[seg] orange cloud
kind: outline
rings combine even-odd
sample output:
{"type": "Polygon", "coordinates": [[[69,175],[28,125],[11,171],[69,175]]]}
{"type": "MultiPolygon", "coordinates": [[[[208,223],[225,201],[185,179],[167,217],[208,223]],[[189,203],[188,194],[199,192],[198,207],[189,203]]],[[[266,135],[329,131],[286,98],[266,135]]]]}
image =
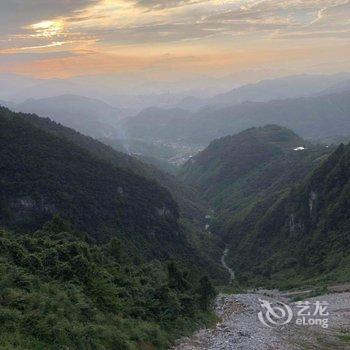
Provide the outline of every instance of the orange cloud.
{"type": "MultiPolygon", "coordinates": [[[[278,67],[298,68],[302,65],[320,64],[336,62],[338,57],[348,54],[350,29],[348,18],[349,2],[342,0],[311,0],[305,3],[298,0],[265,0],[261,1],[223,0],[78,0],[75,6],[64,5],[55,0],[57,16],[47,7],[42,17],[31,10],[31,24],[23,25],[24,17],[18,30],[0,41],[0,53],[55,53],[61,51],[74,53],[74,55],[17,62],[10,64],[2,65],[1,69],[44,77],[59,77],[149,69],[168,70],[194,71],[209,74],[224,71],[265,67],[272,64],[278,67]]],[[[1,12],[3,5],[0,5],[0,19],[4,16],[1,12]]],[[[11,4],[7,4],[6,8],[13,11],[11,4]]]]}
{"type": "Polygon", "coordinates": [[[39,59],[29,62],[16,62],[9,64],[2,64],[1,70],[22,74],[28,74],[44,78],[58,77],[62,78],[74,76],[112,73],[131,72],[135,73],[147,70],[160,73],[163,77],[195,72],[214,76],[229,72],[264,68],[289,69],[305,67],[307,66],[311,69],[318,64],[328,64],[336,70],[336,63],[340,57],[347,57],[350,53],[350,47],[342,44],[335,46],[310,46],[289,48],[265,47],[259,47],[259,56],[254,48],[234,51],[220,50],[214,51],[203,48],[199,50],[188,50],[182,53],[156,54],[150,54],[144,51],[126,53],[120,52],[110,53],[91,51],[82,51],[69,55],[39,59]],[[317,63],[312,57],[318,57],[317,63]]]}

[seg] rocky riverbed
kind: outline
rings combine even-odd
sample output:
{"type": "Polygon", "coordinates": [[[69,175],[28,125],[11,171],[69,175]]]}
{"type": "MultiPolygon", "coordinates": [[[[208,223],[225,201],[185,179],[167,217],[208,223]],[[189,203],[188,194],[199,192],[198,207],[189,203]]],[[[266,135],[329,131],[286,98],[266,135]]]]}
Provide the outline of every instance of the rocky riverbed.
{"type": "MultiPolygon", "coordinates": [[[[304,300],[302,304],[293,303],[290,299],[277,292],[262,291],[255,293],[231,295],[219,295],[215,303],[215,312],[220,320],[213,329],[202,329],[189,338],[182,339],[173,349],[178,350],[231,350],[235,349],[250,350],[293,350],[301,349],[350,350],[350,292],[334,293],[304,300]],[[276,307],[281,306],[278,302],[282,302],[290,307],[293,315],[290,321],[283,325],[283,318],[278,325],[270,324],[265,317],[266,313],[261,300],[265,300],[276,307]],[[314,313],[319,312],[314,318],[327,319],[328,328],[317,325],[309,325],[297,324],[298,313],[303,305],[308,307],[312,318],[314,313]],[[260,321],[258,315],[261,311],[267,326],[260,321]]],[[[284,322],[288,320],[288,311],[285,316],[284,322]]],[[[307,322],[310,317],[306,317],[306,322],[307,322]]]]}

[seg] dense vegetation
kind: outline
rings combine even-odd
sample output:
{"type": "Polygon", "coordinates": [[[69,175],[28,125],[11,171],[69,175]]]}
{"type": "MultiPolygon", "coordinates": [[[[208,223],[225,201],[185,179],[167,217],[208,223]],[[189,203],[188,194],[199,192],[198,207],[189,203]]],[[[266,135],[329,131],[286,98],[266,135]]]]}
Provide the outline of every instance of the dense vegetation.
{"type": "Polygon", "coordinates": [[[161,171],[155,167],[144,163],[140,161],[136,158],[120,152],[90,137],[88,137],[72,129],[63,126],[54,122],[48,118],[41,118],[34,114],[30,114],[18,113],[14,114],[4,108],[0,108],[0,114],[5,115],[15,115],[17,120],[21,120],[49,134],[62,138],[87,151],[98,158],[111,163],[119,168],[128,169],[141,176],[157,182],[168,190],[179,205],[181,215],[191,220],[204,217],[206,208],[205,204],[193,189],[186,186],[173,176],[161,171]]]}
{"type": "MultiPolygon", "coordinates": [[[[216,212],[215,231],[224,236],[227,240],[231,240],[233,235],[237,236],[239,232],[239,223],[245,220],[248,214],[252,211],[258,216],[262,210],[266,210],[289,186],[301,180],[322,160],[324,155],[329,154],[330,148],[315,146],[304,140],[288,129],[274,125],[270,125],[260,128],[252,128],[238,134],[213,141],[206,149],[198,154],[183,167],[181,174],[182,179],[198,189],[216,212]],[[301,151],[294,151],[298,147],[306,147],[301,151]],[[261,204],[265,203],[265,209],[261,204]]],[[[250,221],[254,222],[250,214],[250,221]]]]}
{"type": "Polygon", "coordinates": [[[175,178],[122,153],[117,152],[99,142],[53,122],[36,116],[11,112],[3,107],[0,111],[1,172],[2,186],[0,190],[0,224],[13,228],[29,230],[37,228],[56,213],[69,220],[75,228],[86,231],[98,240],[102,241],[116,235],[121,238],[129,252],[136,253],[144,257],[167,259],[171,256],[179,258],[188,264],[196,266],[219,279],[224,278],[225,272],[221,269],[219,261],[221,249],[215,239],[201,234],[205,212],[194,191],[180,184],[175,178]],[[178,206],[168,191],[160,186],[159,182],[172,189],[180,203],[181,213],[179,213],[178,206]],[[197,248],[202,244],[213,247],[204,253],[197,248]]]}
{"type": "MultiPolygon", "coordinates": [[[[154,180],[141,176],[141,169],[152,169],[138,161],[123,155],[93,140],[64,127],[33,115],[18,114],[2,108],[0,115],[0,348],[8,349],[166,349],[176,338],[189,333],[201,325],[214,321],[209,307],[216,292],[204,271],[219,280],[226,274],[214,262],[221,249],[211,235],[199,233],[201,222],[180,216],[180,211],[170,192],[154,180]],[[214,251],[207,250],[201,247],[214,247],[214,251]],[[135,164],[135,172],[130,169],[135,164]]],[[[168,175],[160,173],[166,180],[168,175]]]]}
{"type": "Polygon", "coordinates": [[[212,231],[222,236],[231,248],[226,261],[234,268],[240,283],[246,285],[281,287],[288,288],[313,281],[321,283],[350,280],[349,241],[350,234],[349,229],[349,147],[341,147],[330,156],[334,149],[321,146],[314,146],[299,137],[289,130],[275,125],[271,125],[261,128],[253,128],[236,135],[217,140],[186,164],[183,170],[182,177],[191,184],[197,186],[216,211],[216,221],[212,225],[212,231]],[[299,147],[304,146],[304,150],[294,151],[299,147]]]}
{"type": "Polygon", "coordinates": [[[99,241],[118,235],[125,241],[131,242],[138,252],[144,256],[155,257],[166,257],[170,250],[183,249],[184,240],[181,236],[178,220],[179,216],[177,206],[169,193],[158,185],[127,170],[118,168],[111,164],[93,157],[82,149],[60,138],[49,135],[18,118],[13,113],[0,118],[0,173],[1,185],[0,200],[1,205],[0,223],[8,227],[26,230],[36,229],[44,222],[57,213],[72,223],[74,227],[88,232],[99,241]]]}
{"type": "MultiPolygon", "coordinates": [[[[289,288],[299,284],[304,284],[311,280],[318,283],[341,282],[349,281],[350,275],[350,145],[346,146],[341,145],[322,165],[312,172],[302,184],[294,186],[286,195],[282,196],[274,203],[251,225],[242,225],[243,238],[235,242],[236,248],[231,251],[230,263],[237,267],[242,282],[250,281],[257,285],[262,284],[273,286],[279,285],[289,288]]],[[[253,219],[249,217],[246,222],[253,219]]]]}
{"type": "Polygon", "coordinates": [[[214,321],[208,309],[215,293],[207,277],[198,277],[192,272],[181,269],[173,262],[168,263],[133,261],[124,252],[120,241],[114,238],[104,245],[95,245],[87,235],[72,230],[68,224],[57,216],[52,221],[44,225],[43,229],[33,233],[17,234],[8,231],[0,230],[0,347],[5,350],[42,349],[119,349],[166,349],[175,338],[188,334],[201,324],[207,324],[214,321]]]}

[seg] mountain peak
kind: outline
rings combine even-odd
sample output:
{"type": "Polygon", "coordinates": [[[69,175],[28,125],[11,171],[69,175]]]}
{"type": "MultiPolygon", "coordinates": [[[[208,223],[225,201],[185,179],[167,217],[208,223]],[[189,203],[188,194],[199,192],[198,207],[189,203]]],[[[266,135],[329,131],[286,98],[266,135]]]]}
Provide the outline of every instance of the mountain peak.
{"type": "Polygon", "coordinates": [[[253,127],[234,135],[221,138],[214,141],[204,150],[198,154],[185,164],[182,175],[185,180],[191,184],[198,186],[202,190],[210,195],[214,193],[219,192],[238,181],[244,181],[255,174],[260,172],[262,168],[269,168],[274,167],[280,171],[280,166],[289,169],[290,164],[297,164],[303,159],[309,156],[313,159],[314,146],[300,137],[288,128],[273,124],[260,127],[253,127]]]}

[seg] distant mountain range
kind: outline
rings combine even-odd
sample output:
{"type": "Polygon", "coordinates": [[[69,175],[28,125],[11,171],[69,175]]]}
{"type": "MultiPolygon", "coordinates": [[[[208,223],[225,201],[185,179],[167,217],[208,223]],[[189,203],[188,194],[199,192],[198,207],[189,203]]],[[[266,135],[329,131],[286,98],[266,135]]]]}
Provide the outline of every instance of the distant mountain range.
{"type": "Polygon", "coordinates": [[[245,85],[225,93],[220,94],[208,99],[201,99],[195,98],[192,100],[187,97],[184,101],[184,106],[188,106],[192,109],[197,109],[206,106],[230,106],[240,104],[244,102],[267,102],[273,100],[287,99],[301,97],[309,97],[318,93],[328,93],[339,92],[350,89],[344,82],[346,79],[350,79],[350,73],[340,73],[335,75],[309,75],[309,74],[290,76],[267,80],[263,80],[257,83],[245,85]]]}
{"type": "Polygon", "coordinates": [[[314,139],[320,139],[335,136],[345,136],[350,135],[350,90],[336,94],[281,100],[275,100],[268,102],[247,102],[237,105],[224,107],[220,106],[207,107],[190,114],[186,111],[179,112],[174,116],[174,112],[156,110],[152,116],[141,113],[134,118],[130,118],[124,121],[124,127],[129,137],[177,142],[207,145],[214,139],[220,137],[236,133],[253,126],[262,126],[268,124],[277,124],[288,127],[305,138],[314,139]]]}
{"type": "Polygon", "coordinates": [[[115,138],[124,136],[118,127],[119,121],[126,116],[126,111],[122,109],[113,107],[106,103],[100,100],[76,95],[60,95],[54,97],[35,99],[31,98],[21,103],[17,103],[5,101],[0,101],[0,105],[7,107],[18,112],[33,113],[45,118],[49,118],[65,126],[73,128],[82,133],[96,138],[109,137],[115,138]]]}
{"type": "MultiPolygon", "coordinates": [[[[17,103],[5,99],[1,104],[14,110],[29,113],[35,113],[42,117],[48,117],[61,124],[75,129],[82,133],[115,145],[120,141],[123,147],[118,149],[128,152],[127,140],[143,144],[147,147],[134,147],[133,153],[137,153],[146,161],[160,166],[171,171],[163,159],[144,151],[161,147],[174,149],[174,154],[169,161],[178,164],[182,163],[198,150],[208,145],[213,139],[236,133],[253,126],[262,126],[268,124],[279,124],[289,128],[306,138],[322,142],[335,142],[346,139],[350,136],[348,94],[350,81],[348,72],[334,75],[299,75],[267,80],[243,86],[210,98],[186,97],[182,99],[171,94],[140,96],[115,96],[112,106],[98,99],[71,94],[62,95],[63,91],[74,91],[74,85],[81,86],[83,78],[69,79],[35,79],[13,75],[0,75],[0,80],[4,85],[8,81],[11,89],[23,80],[23,91],[27,90],[19,100],[27,96],[51,96],[44,98],[33,98],[17,103]],[[129,117],[133,110],[138,110],[141,105],[154,103],[159,105],[141,110],[135,117],[129,117]],[[129,105],[132,109],[116,108],[115,105],[129,105]],[[162,108],[170,105],[174,108],[162,108]],[[31,93],[31,88],[37,92],[31,93]]],[[[86,77],[89,84],[98,79],[110,86],[116,83],[115,79],[86,77]]],[[[86,91],[89,96],[94,94],[86,91]]]]}
{"type": "Polygon", "coordinates": [[[14,107],[17,112],[34,113],[42,117],[48,117],[61,124],[75,129],[87,135],[94,137],[116,137],[118,134],[117,122],[125,116],[123,109],[115,108],[99,100],[76,95],[63,95],[59,96],[42,99],[29,99],[22,103],[16,104],[14,107]]]}
{"type": "MultiPolygon", "coordinates": [[[[152,70],[147,72],[124,72],[113,74],[91,75],[62,78],[41,79],[19,74],[5,73],[0,73],[0,99],[21,102],[30,98],[38,99],[67,94],[73,94],[100,99],[114,106],[120,106],[124,108],[128,105],[133,108],[141,109],[152,106],[170,106],[178,103],[187,96],[195,96],[208,97],[248,83],[253,83],[269,77],[287,75],[288,71],[283,71],[271,69],[237,72],[218,77],[186,72],[186,74],[177,73],[166,79],[159,79],[159,73],[152,70]]],[[[167,76],[169,72],[165,72],[164,76],[167,76]]]]}
{"type": "Polygon", "coordinates": [[[350,91],[350,79],[348,79],[340,82],[322,91],[321,91],[320,95],[330,94],[339,93],[346,91],[350,91]]]}

